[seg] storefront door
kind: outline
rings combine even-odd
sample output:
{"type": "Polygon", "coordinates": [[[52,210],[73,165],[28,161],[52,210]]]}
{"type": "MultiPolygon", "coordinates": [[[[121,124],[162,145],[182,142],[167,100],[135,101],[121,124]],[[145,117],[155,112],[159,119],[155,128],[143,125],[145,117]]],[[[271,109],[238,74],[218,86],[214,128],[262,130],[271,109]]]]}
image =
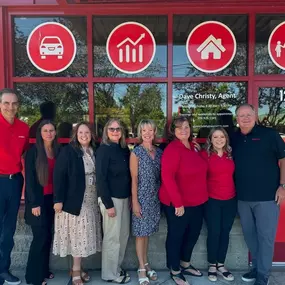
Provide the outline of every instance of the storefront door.
{"type": "MultiPolygon", "coordinates": [[[[254,101],[255,106],[258,106],[258,124],[266,126],[275,128],[280,134],[285,142],[285,81],[271,81],[269,82],[258,82],[255,84],[254,101]]],[[[274,265],[285,265],[285,204],[284,202],[281,206],[279,224],[275,244],[274,258],[273,261],[274,265]]]]}

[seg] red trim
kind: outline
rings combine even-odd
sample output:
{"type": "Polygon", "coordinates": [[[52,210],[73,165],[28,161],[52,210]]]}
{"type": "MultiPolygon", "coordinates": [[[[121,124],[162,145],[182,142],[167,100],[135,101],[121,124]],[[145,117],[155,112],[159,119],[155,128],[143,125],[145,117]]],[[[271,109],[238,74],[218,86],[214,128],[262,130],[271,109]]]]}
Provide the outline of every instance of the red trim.
{"type": "Polygon", "coordinates": [[[167,60],[168,64],[167,73],[168,80],[167,81],[168,85],[167,86],[167,126],[169,126],[171,122],[172,118],[172,102],[173,84],[172,80],[173,72],[173,15],[169,13],[168,18],[168,31],[167,33],[168,37],[168,41],[167,60]]]}
{"type": "Polygon", "coordinates": [[[89,109],[89,121],[94,124],[94,94],[93,75],[93,70],[94,70],[93,66],[94,62],[93,49],[93,20],[91,15],[88,15],[87,20],[87,43],[88,63],[88,89],[89,109]]]}
{"type": "Polygon", "coordinates": [[[247,99],[248,103],[252,104],[253,102],[253,86],[254,82],[255,66],[254,67],[255,61],[255,32],[256,18],[255,14],[251,14],[249,15],[248,24],[249,22],[248,29],[248,74],[249,78],[248,85],[248,97],[247,99]]]}
{"type": "Polygon", "coordinates": [[[0,89],[5,88],[6,83],[5,82],[5,77],[6,79],[5,72],[5,60],[4,53],[5,47],[4,42],[4,28],[5,30],[4,24],[5,26],[4,19],[4,8],[2,7],[0,7],[0,35],[2,35],[2,41],[0,41],[0,74],[2,74],[2,76],[0,76],[0,89]]]}
{"type": "Polygon", "coordinates": [[[33,83],[52,82],[59,82],[68,83],[72,82],[77,83],[83,83],[88,81],[88,78],[86,77],[12,77],[12,81],[15,83],[27,83],[25,82],[33,83]]]}

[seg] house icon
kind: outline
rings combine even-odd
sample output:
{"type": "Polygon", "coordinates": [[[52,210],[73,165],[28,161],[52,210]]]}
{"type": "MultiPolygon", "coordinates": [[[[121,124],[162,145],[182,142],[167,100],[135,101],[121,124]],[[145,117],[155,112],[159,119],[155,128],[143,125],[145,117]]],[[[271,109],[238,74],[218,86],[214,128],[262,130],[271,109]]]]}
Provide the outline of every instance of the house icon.
{"type": "Polygon", "coordinates": [[[221,39],[217,39],[212,35],[210,35],[197,49],[198,52],[201,53],[201,59],[209,59],[210,52],[211,54],[212,52],[214,60],[215,59],[221,59],[221,53],[226,51],[225,47],[222,44],[221,39]]]}

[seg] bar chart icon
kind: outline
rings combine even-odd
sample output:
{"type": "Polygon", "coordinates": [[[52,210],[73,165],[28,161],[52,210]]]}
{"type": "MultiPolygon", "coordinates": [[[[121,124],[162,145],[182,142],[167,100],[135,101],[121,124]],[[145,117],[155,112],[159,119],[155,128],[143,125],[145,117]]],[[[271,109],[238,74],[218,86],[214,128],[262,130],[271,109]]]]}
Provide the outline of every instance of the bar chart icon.
{"type": "Polygon", "coordinates": [[[128,63],[132,62],[133,63],[139,62],[143,62],[143,45],[139,44],[144,37],[145,39],[145,35],[144,33],[140,35],[140,36],[135,42],[130,39],[129,37],[125,39],[120,43],[116,46],[119,50],[119,62],[121,63],[125,62],[128,63]]]}
{"type": "Polygon", "coordinates": [[[156,49],[156,43],[154,37],[149,29],[145,26],[139,23],[135,22],[125,22],[115,27],[111,32],[107,40],[106,47],[107,55],[110,61],[115,68],[124,73],[130,74],[134,74],[142,71],[148,67],[151,63],[154,57],[156,49]]]}

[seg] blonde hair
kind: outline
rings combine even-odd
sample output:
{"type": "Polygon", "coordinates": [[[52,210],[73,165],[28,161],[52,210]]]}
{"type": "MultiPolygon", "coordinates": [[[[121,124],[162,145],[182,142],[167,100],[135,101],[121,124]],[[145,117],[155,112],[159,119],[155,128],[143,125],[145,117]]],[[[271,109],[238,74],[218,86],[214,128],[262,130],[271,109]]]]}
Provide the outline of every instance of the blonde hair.
{"type": "Polygon", "coordinates": [[[102,140],[101,144],[109,145],[111,142],[111,141],[108,136],[108,129],[111,124],[115,122],[118,123],[119,126],[121,130],[121,137],[119,141],[120,144],[122,148],[126,148],[127,146],[125,136],[125,130],[120,120],[115,118],[111,118],[113,119],[109,119],[107,123],[105,125],[103,131],[102,140]]]}
{"type": "Polygon", "coordinates": [[[156,139],[157,129],[157,127],[154,121],[149,119],[144,119],[142,120],[141,120],[138,126],[137,131],[138,135],[139,143],[142,143],[143,142],[142,135],[142,129],[146,126],[151,126],[149,127],[153,128],[154,132],[154,138],[152,142],[154,144],[156,139]]]}
{"type": "Polygon", "coordinates": [[[226,139],[226,143],[224,147],[223,148],[223,152],[226,152],[228,157],[228,158],[232,158],[232,149],[229,144],[229,138],[228,134],[224,128],[220,127],[214,127],[216,128],[212,128],[208,136],[206,144],[206,150],[209,156],[213,153],[217,153],[217,152],[214,148],[212,143],[212,139],[213,135],[216,131],[221,131],[225,137],[226,139]]]}

